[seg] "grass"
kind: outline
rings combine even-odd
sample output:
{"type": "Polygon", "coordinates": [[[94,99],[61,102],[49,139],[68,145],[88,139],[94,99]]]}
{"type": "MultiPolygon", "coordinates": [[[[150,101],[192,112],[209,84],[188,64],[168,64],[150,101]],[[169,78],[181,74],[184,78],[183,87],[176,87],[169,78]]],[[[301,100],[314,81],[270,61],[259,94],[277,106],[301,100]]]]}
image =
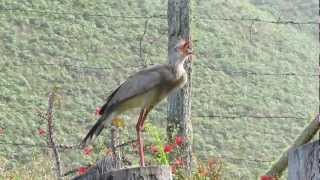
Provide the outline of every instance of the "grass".
{"type": "Polygon", "coordinates": [[[53,175],[54,174],[51,174],[52,170],[52,166],[51,161],[47,161],[49,157],[45,156],[33,155],[31,163],[22,165],[21,164],[17,165],[14,169],[7,169],[7,165],[9,164],[9,160],[3,157],[0,158],[1,162],[0,169],[0,179],[3,180],[8,180],[6,179],[15,180],[31,179],[34,180],[43,180],[41,179],[51,180],[55,179],[53,175]]]}
{"type": "MultiPolygon", "coordinates": [[[[196,57],[193,70],[193,90],[192,119],[194,130],[194,150],[199,159],[207,159],[211,156],[225,156],[224,179],[255,179],[271,166],[271,162],[264,163],[252,161],[249,159],[275,160],[316,113],[318,105],[318,77],[296,76],[266,76],[244,75],[235,72],[249,71],[260,73],[282,73],[313,74],[317,73],[318,45],[314,26],[309,25],[303,26],[267,24],[263,23],[216,21],[205,20],[199,17],[258,17],[262,19],[293,19],[299,21],[315,19],[316,15],[311,8],[317,7],[315,1],[302,2],[296,1],[285,2],[271,1],[264,3],[249,0],[228,2],[229,1],[192,1],[193,16],[192,27],[193,38],[197,40],[195,44],[196,57]],[[240,118],[227,119],[221,118],[199,118],[211,114],[220,115],[237,114],[266,116],[279,115],[302,116],[306,119],[270,119],[240,118]],[[220,70],[216,72],[213,67],[220,70]]],[[[109,93],[132,73],[138,71],[140,67],[132,67],[140,63],[139,52],[139,39],[143,33],[145,19],[133,19],[111,18],[104,16],[89,16],[93,14],[140,16],[166,14],[166,0],[143,1],[93,1],[83,0],[66,2],[41,0],[23,1],[7,1],[0,2],[0,8],[34,9],[44,11],[75,12],[81,15],[61,14],[40,14],[35,12],[13,11],[3,11],[0,16],[0,49],[1,55],[0,64],[0,127],[5,128],[5,135],[0,136],[0,140],[6,142],[44,143],[44,139],[38,136],[37,129],[46,125],[36,116],[35,108],[45,110],[47,106],[47,95],[51,88],[56,86],[60,88],[61,102],[55,111],[55,122],[58,141],[63,144],[73,144],[79,141],[96,120],[94,114],[95,108],[101,105],[109,93]],[[60,66],[65,64],[74,66],[60,66]]],[[[167,24],[166,20],[154,18],[150,21],[145,38],[143,51],[148,63],[166,63],[167,40],[166,35],[167,24]]],[[[6,168],[15,171],[29,163],[37,163],[38,159],[34,160],[30,154],[42,154],[43,150],[0,145],[0,156],[7,158],[6,168]]],[[[83,158],[80,151],[62,152],[62,158],[68,167],[76,167],[100,157],[100,153],[97,149],[93,158],[83,158]]],[[[160,128],[165,128],[165,119],[166,103],[162,102],[150,116],[150,121],[160,128]]],[[[124,117],[127,127],[123,132],[125,138],[132,137],[133,131],[130,125],[134,124],[138,113],[127,113],[124,117]]],[[[98,138],[99,143],[103,143],[103,138],[98,138]]]]}

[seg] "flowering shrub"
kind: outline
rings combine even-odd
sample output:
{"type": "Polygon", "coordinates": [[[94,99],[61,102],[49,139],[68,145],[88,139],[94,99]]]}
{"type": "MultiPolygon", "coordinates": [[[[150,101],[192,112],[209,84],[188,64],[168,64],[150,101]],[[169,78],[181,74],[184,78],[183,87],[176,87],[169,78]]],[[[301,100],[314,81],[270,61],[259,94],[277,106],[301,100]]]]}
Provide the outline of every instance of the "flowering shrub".
{"type": "Polygon", "coordinates": [[[183,145],[183,144],[185,141],[184,137],[180,136],[176,136],[175,141],[176,145],[180,146],[183,145]]]}
{"type": "Polygon", "coordinates": [[[154,142],[155,143],[151,145],[150,150],[153,156],[158,163],[162,165],[169,165],[169,159],[168,154],[164,151],[169,151],[171,150],[167,147],[166,149],[164,145],[165,143],[165,139],[163,138],[162,137],[159,131],[154,127],[148,123],[148,124],[145,125],[145,129],[148,134],[150,134],[154,142]]]}
{"type": "Polygon", "coordinates": [[[194,175],[195,179],[203,179],[218,180],[222,179],[222,162],[220,159],[216,158],[210,158],[206,163],[199,161],[196,163],[198,164],[197,171],[194,175]]]}
{"type": "Polygon", "coordinates": [[[278,180],[278,178],[274,176],[268,176],[264,175],[266,176],[262,176],[261,175],[260,180],[278,180]]]}
{"type": "Polygon", "coordinates": [[[39,128],[38,131],[39,136],[43,136],[41,137],[46,136],[46,132],[43,128],[39,128]]]}
{"type": "Polygon", "coordinates": [[[89,168],[87,167],[80,167],[78,170],[78,175],[82,175],[87,173],[89,168]]]}
{"type": "MultiPolygon", "coordinates": [[[[172,173],[176,179],[190,179],[190,178],[186,176],[184,170],[186,163],[183,157],[182,148],[186,142],[187,138],[179,135],[174,138],[173,142],[167,143],[163,134],[162,136],[158,129],[149,124],[146,124],[146,132],[151,136],[153,143],[150,147],[150,151],[152,155],[152,157],[156,160],[158,164],[163,165],[170,165],[172,173]]],[[[201,179],[220,180],[222,172],[222,161],[216,158],[212,158],[205,163],[199,161],[197,162],[198,166],[195,173],[194,171],[191,178],[192,179],[201,179]]]]}
{"type": "Polygon", "coordinates": [[[155,145],[151,145],[150,150],[152,154],[157,154],[159,152],[159,148],[155,145]]]}
{"type": "Polygon", "coordinates": [[[150,150],[153,156],[159,164],[164,165],[170,165],[172,172],[175,173],[184,166],[185,162],[182,160],[181,153],[181,147],[184,143],[185,142],[185,138],[181,136],[176,136],[176,137],[172,143],[165,143],[166,140],[161,135],[158,129],[154,127],[147,123],[146,127],[146,131],[150,134],[154,141],[154,142],[155,143],[150,146],[150,150]]]}
{"type": "Polygon", "coordinates": [[[172,152],[175,147],[173,144],[168,144],[164,146],[164,152],[168,154],[172,152]]]}
{"type": "Polygon", "coordinates": [[[92,154],[93,150],[93,148],[91,147],[87,147],[83,149],[83,151],[84,155],[89,156],[92,154]]]}

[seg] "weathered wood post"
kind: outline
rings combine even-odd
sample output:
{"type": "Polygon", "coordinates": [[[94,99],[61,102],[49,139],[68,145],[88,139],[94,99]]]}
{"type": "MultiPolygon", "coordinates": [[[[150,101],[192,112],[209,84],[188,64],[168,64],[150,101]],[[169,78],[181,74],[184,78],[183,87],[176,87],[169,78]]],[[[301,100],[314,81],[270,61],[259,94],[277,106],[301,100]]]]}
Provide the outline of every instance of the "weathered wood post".
{"type": "Polygon", "coordinates": [[[171,171],[169,166],[151,166],[147,167],[140,167],[123,169],[111,171],[105,174],[101,177],[101,179],[106,180],[172,180],[172,178],[171,171]]]}
{"type": "Polygon", "coordinates": [[[140,167],[136,167],[119,169],[115,169],[114,164],[114,159],[111,157],[106,157],[106,158],[97,162],[96,166],[92,168],[84,175],[78,176],[73,179],[74,180],[129,180],[172,180],[172,176],[170,167],[168,166],[156,166],[140,167]]]}
{"type": "Polygon", "coordinates": [[[281,176],[283,172],[288,166],[288,153],[291,149],[299,147],[307,143],[312,139],[319,129],[320,125],[320,115],[318,114],[305,128],[302,132],[296,139],[292,145],[282,154],[278,161],[275,162],[271,168],[267,171],[265,175],[270,176],[281,177],[281,176]]]}
{"type": "MultiPolygon", "coordinates": [[[[189,175],[191,175],[192,153],[192,127],[190,118],[191,110],[191,63],[187,63],[185,67],[188,73],[188,82],[185,87],[169,97],[169,102],[167,110],[168,111],[167,124],[167,134],[169,139],[172,139],[173,134],[176,129],[178,134],[187,138],[187,141],[184,146],[183,149],[184,154],[183,155],[186,162],[186,169],[189,175]]],[[[175,47],[179,40],[182,38],[187,40],[190,39],[190,0],[168,0],[168,8],[167,12],[168,20],[168,55],[169,63],[173,64],[177,61],[178,55],[175,47]]]]}
{"type": "Polygon", "coordinates": [[[298,148],[294,148],[289,151],[289,155],[288,176],[288,180],[319,180],[320,178],[320,141],[315,141],[317,142],[310,143],[305,145],[298,148]]]}

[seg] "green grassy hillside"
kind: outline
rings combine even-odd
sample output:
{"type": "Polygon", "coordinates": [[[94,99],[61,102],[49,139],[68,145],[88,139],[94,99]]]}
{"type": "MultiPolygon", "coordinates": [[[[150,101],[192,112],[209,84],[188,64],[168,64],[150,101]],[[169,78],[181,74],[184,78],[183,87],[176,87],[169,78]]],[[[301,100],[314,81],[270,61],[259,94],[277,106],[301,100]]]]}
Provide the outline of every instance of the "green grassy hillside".
{"type": "MultiPolygon", "coordinates": [[[[272,162],[262,162],[254,160],[275,160],[290,143],[317,111],[318,103],[318,82],[317,77],[308,76],[317,72],[318,46],[314,30],[316,26],[309,25],[305,26],[270,24],[246,21],[233,22],[229,21],[209,20],[213,18],[223,18],[258,17],[262,19],[277,20],[280,14],[283,19],[302,21],[315,19],[312,8],[316,9],[315,0],[309,3],[296,1],[282,3],[244,0],[240,1],[192,1],[192,38],[198,40],[195,44],[196,59],[194,61],[192,119],[194,127],[194,151],[199,158],[205,159],[211,156],[225,156],[225,179],[255,179],[270,166],[272,162]],[[296,116],[304,119],[232,118],[200,117],[208,115],[235,116],[239,115],[254,116],[296,116]],[[296,73],[302,76],[272,76],[267,73],[296,73]],[[283,8],[296,7],[296,3],[307,8],[283,8]],[[255,72],[259,75],[246,74],[242,72],[255,72]]],[[[95,108],[101,105],[109,93],[127,77],[141,68],[139,41],[143,33],[146,18],[122,18],[118,16],[157,16],[149,20],[148,27],[143,43],[143,54],[149,64],[166,62],[167,39],[166,34],[167,24],[166,19],[156,17],[166,14],[166,0],[94,1],[85,0],[71,1],[32,0],[28,1],[7,0],[0,2],[0,9],[17,9],[15,10],[0,10],[0,108],[0,127],[5,129],[4,135],[0,136],[0,142],[33,143],[43,143],[44,139],[38,136],[37,129],[46,125],[38,119],[35,109],[46,110],[48,93],[52,87],[59,87],[61,97],[59,106],[55,111],[55,120],[58,142],[64,144],[74,144],[80,140],[95,121],[95,108]]],[[[43,149],[0,145],[0,155],[9,159],[8,169],[27,163],[36,154],[42,153],[43,149]]],[[[83,158],[80,152],[66,151],[62,157],[69,168],[91,161],[99,156],[99,151],[93,158],[83,158]]],[[[150,115],[150,121],[159,127],[165,127],[165,101],[150,115]]],[[[129,113],[123,116],[128,126],[134,124],[138,113],[129,113]]],[[[127,128],[124,132],[126,137],[133,133],[133,128],[127,128]]],[[[98,140],[103,143],[103,137],[98,140]]]]}

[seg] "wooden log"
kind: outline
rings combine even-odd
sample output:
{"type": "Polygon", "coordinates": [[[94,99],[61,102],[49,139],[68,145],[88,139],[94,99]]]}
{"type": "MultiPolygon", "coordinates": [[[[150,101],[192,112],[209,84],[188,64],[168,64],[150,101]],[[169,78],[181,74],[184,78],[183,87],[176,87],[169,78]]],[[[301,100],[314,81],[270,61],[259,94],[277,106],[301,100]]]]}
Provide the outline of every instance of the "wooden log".
{"type": "Polygon", "coordinates": [[[128,180],[172,180],[172,176],[170,167],[168,166],[157,166],[139,167],[116,169],[114,167],[114,163],[112,158],[106,158],[104,159],[99,161],[95,167],[91,168],[90,169],[86,174],[75,177],[73,180],[128,180]]]}
{"type": "Polygon", "coordinates": [[[298,136],[294,142],[288,150],[285,150],[285,151],[279,159],[270,169],[265,175],[270,176],[281,177],[282,174],[285,169],[287,168],[288,164],[288,153],[290,149],[299,147],[300,146],[309,142],[319,129],[320,125],[320,115],[318,114],[315,119],[310,122],[309,125],[306,126],[302,133],[298,136]]]}
{"type": "Polygon", "coordinates": [[[149,166],[147,167],[138,167],[121,169],[113,170],[105,174],[100,177],[100,180],[172,180],[172,176],[170,167],[168,166],[149,166]]]}
{"type": "Polygon", "coordinates": [[[310,143],[298,148],[294,148],[289,151],[289,155],[288,176],[288,180],[303,180],[320,179],[320,145],[320,141],[315,141],[317,142],[310,143]]]}
{"type": "Polygon", "coordinates": [[[108,156],[96,162],[96,165],[88,169],[90,170],[85,174],[74,177],[73,180],[98,180],[102,174],[105,174],[112,170],[116,168],[115,166],[116,164],[115,162],[116,160],[110,156],[108,156]]]}

